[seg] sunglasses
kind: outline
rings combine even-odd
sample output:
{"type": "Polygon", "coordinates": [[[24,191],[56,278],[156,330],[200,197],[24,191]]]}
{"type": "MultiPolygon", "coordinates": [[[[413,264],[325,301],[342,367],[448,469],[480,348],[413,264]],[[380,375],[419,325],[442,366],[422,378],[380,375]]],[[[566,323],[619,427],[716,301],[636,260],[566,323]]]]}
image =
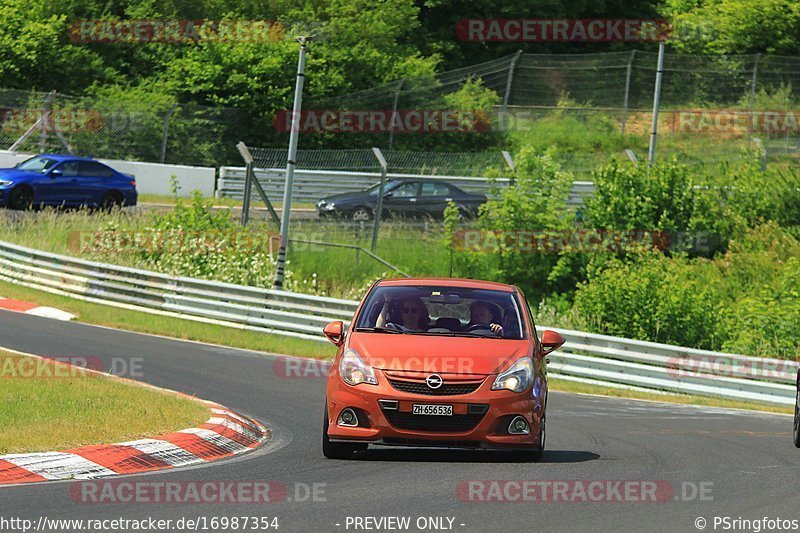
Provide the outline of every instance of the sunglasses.
{"type": "Polygon", "coordinates": [[[405,308],[405,306],[402,310],[403,313],[411,313],[416,314],[420,312],[421,311],[417,308],[405,308]]]}

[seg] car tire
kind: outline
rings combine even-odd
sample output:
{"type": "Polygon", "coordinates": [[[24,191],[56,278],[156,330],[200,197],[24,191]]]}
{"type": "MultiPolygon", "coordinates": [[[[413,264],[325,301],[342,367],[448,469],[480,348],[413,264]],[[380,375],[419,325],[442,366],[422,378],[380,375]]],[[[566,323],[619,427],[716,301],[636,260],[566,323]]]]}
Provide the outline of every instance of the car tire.
{"type": "Polygon", "coordinates": [[[352,221],[357,222],[369,222],[372,218],[372,213],[370,209],[364,206],[359,206],[354,209],[351,213],[350,217],[352,221]]]}
{"type": "Polygon", "coordinates": [[[794,420],[793,439],[796,447],[800,448],[800,369],[798,373],[796,395],[796,400],[794,420]]]}
{"type": "Polygon", "coordinates": [[[122,206],[123,202],[123,197],[119,192],[115,191],[110,191],[104,195],[100,206],[102,210],[106,211],[110,211],[114,209],[122,206]]]}
{"type": "Polygon", "coordinates": [[[20,186],[13,189],[9,194],[8,206],[12,209],[19,210],[28,210],[32,208],[33,204],[33,191],[28,187],[24,186],[20,186]]]}
{"type": "Polygon", "coordinates": [[[539,445],[535,448],[531,454],[531,459],[536,462],[542,461],[544,454],[546,442],[546,413],[543,413],[540,420],[539,429],[539,445]]]}
{"type": "Polygon", "coordinates": [[[356,451],[367,450],[368,444],[358,444],[331,442],[328,436],[327,431],[329,424],[327,405],[326,404],[323,426],[323,440],[322,445],[324,458],[333,459],[346,460],[351,458],[356,451]]]}

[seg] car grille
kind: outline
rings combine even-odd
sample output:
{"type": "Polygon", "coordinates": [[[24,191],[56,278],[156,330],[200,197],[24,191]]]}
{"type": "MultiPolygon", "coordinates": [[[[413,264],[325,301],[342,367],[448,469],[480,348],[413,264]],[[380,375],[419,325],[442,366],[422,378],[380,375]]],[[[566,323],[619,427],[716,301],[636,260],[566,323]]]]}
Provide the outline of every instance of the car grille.
{"type": "Polygon", "coordinates": [[[388,411],[384,411],[384,414],[391,425],[398,429],[443,433],[466,432],[471,430],[478,425],[486,413],[446,416],[414,415],[408,412],[388,411]]]}
{"type": "Polygon", "coordinates": [[[436,396],[443,396],[460,395],[472,393],[480,387],[481,382],[469,383],[450,384],[444,383],[439,389],[431,389],[425,382],[418,382],[394,380],[389,380],[392,387],[399,391],[416,394],[436,396]]]}

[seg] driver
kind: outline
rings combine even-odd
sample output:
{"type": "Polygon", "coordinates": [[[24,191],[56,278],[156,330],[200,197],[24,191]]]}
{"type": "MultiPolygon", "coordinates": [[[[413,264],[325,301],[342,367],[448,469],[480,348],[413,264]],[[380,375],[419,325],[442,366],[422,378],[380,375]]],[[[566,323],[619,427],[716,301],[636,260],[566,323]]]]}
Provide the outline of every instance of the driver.
{"type": "Polygon", "coordinates": [[[475,325],[484,325],[498,336],[503,336],[503,327],[499,324],[500,320],[493,305],[485,301],[477,300],[470,305],[470,320],[465,329],[466,330],[475,325]]]}
{"type": "Polygon", "coordinates": [[[384,327],[390,324],[400,325],[409,330],[420,330],[425,331],[430,328],[431,321],[427,307],[419,297],[408,297],[400,301],[390,302],[386,302],[382,311],[378,317],[376,323],[376,327],[384,327]]]}

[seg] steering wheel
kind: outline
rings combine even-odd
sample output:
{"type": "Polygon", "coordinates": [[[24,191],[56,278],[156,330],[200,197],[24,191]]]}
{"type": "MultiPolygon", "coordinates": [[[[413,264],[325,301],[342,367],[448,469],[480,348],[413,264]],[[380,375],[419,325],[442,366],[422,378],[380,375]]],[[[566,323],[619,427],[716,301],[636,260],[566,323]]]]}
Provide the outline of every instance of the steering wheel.
{"type": "Polygon", "coordinates": [[[469,327],[464,331],[466,332],[470,332],[476,330],[487,330],[491,331],[491,328],[486,324],[473,324],[473,325],[469,327]]]}

